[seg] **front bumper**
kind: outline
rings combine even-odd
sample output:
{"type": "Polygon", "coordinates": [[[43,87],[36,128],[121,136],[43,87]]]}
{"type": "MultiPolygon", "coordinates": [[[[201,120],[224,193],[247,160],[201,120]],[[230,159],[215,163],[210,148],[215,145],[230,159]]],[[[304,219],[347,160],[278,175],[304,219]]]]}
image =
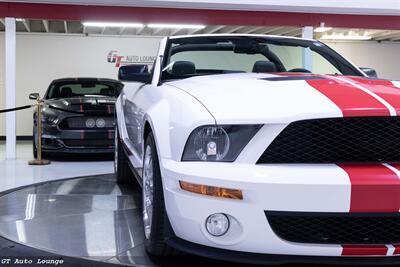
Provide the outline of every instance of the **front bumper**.
{"type": "Polygon", "coordinates": [[[179,238],[174,237],[167,240],[167,244],[172,247],[183,252],[203,257],[240,263],[256,264],[261,265],[272,265],[295,264],[299,263],[306,264],[317,264],[315,265],[323,264],[346,265],[373,266],[398,266],[400,263],[400,257],[350,257],[328,256],[310,256],[288,255],[263,254],[244,252],[240,252],[223,249],[209,247],[189,242],[179,238]]]}
{"type": "MultiPolygon", "coordinates": [[[[351,258],[343,255],[344,248],[343,244],[318,244],[289,242],[276,235],[269,225],[264,211],[318,212],[349,212],[350,207],[351,187],[348,175],[341,168],[334,164],[306,165],[299,164],[293,165],[264,165],[225,163],[179,162],[163,158],[161,171],[163,179],[166,208],[171,225],[175,235],[180,239],[199,245],[223,250],[266,255],[286,255],[321,256],[351,258]],[[179,186],[179,180],[194,183],[243,190],[244,200],[234,200],[205,196],[184,191],[179,186]],[[230,229],[227,234],[221,237],[214,237],[208,234],[205,227],[205,218],[214,213],[225,213],[232,217],[230,229]]],[[[381,254],[375,254],[374,249],[370,250],[360,246],[360,254],[354,253],[358,256],[378,256],[384,258],[381,254]]]]}
{"type": "Polygon", "coordinates": [[[114,129],[108,129],[104,130],[100,129],[92,130],[65,130],[53,125],[49,126],[44,124],[42,139],[42,151],[48,153],[86,153],[90,154],[99,153],[110,153],[114,152],[114,129]]]}

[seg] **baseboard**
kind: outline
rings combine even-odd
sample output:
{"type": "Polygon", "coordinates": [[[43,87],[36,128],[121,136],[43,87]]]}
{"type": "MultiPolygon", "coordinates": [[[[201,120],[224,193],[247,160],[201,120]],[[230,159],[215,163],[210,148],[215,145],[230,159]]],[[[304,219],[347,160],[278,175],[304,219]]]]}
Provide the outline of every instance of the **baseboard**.
{"type": "MultiPolygon", "coordinates": [[[[17,136],[16,139],[18,141],[29,141],[33,139],[33,137],[31,136],[17,136]]],[[[0,141],[4,141],[6,140],[6,136],[0,136],[0,141]]]]}

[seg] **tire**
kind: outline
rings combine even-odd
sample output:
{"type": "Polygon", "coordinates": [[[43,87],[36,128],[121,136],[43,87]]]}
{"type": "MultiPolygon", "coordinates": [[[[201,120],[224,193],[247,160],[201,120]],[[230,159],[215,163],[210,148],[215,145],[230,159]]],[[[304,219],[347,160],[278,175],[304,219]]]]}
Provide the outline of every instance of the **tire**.
{"type": "Polygon", "coordinates": [[[179,254],[176,250],[168,246],[165,242],[165,229],[167,228],[168,218],[166,213],[163,192],[163,188],[157,151],[153,135],[150,132],[146,139],[145,145],[143,165],[143,184],[142,189],[143,193],[143,217],[145,241],[144,243],[147,252],[152,255],[157,256],[173,256],[179,254]],[[148,201],[152,202],[151,207],[147,206],[148,201]],[[152,196],[147,192],[152,191],[152,196]],[[151,165],[149,162],[151,159],[151,165]]]}
{"type": "Polygon", "coordinates": [[[127,184],[133,182],[133,174],[129,166],[129,160],[125,153],[122,142],[120,139],[118,131],[118,127],[116,125],[115,130],[115,139],[114,160],[114,169],[117,182],[117,183],[122,184],[127,184]]]}

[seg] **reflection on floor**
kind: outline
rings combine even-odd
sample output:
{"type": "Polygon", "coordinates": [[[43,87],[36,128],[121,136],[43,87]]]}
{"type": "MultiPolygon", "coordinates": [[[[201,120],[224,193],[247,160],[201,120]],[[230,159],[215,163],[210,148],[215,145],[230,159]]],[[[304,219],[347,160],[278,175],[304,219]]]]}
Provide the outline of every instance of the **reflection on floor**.
{"type": "Polygon", "coordinates": [[[40,185],[27,187],[4,195],[0,197],[0,236],[27,246],[61,255],[76,257],[117,264],[143,266],[235,266],[230,263],[224,263],[191,256],[186,256],[156,260],[149,258],[144,250],[143,241],[143,228],[141,216],[141,193],[138,185],[121,186],[116,184],[113,175],[103,175],[60,181],[55,181],[40,185]]]}
{"type": "Polygon", "coordinates": [[[32,159],[32,141],[21,141],[17,143],[17,159],[13,160],[5,160],[5,143],[0,141],[0,177],[1,181],[0,186],[0,192],[5,190],[35,183],[66,178],[91,175],[104,174],[113,172],[112,156],[103,155],[95,158],[91,157],[74,155],[59,157],[52,159],[52,164],[47,166],[31,166],[27,164],[28,160],[32,159]]]}

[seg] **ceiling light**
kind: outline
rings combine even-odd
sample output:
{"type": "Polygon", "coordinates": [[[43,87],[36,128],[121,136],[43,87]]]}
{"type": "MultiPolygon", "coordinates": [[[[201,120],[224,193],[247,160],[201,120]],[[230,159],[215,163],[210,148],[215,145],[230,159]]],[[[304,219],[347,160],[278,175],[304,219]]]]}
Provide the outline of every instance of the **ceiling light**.
{"type": "Polygon", "coordinates": [[[318,27],[314,29],[314,32],[321,33],[326,32],[332,30],[332,27],[318,27]]]}
{"type": "Polygon", "coordinates": [[[150,28],[161,28],[178,29],[201,29],[205,28],[205,25],[199,25],[191,24],[193,25],[187,24],[159,24],[156,23],[152,24],[148,24],[147,26],[150,28]]]}
{"type": "Polygon", "coordinates": [[[26,20],[22,18],[16,18],[15,20],[18,22],[23,22],[26,20]]]}
{"type": "Polygon", "coordinates": [[[144,26],[142,23],[132,23],[114,22],[83,22],[83,25],[87,27],[105,27],[130,28],[140,28],[144,26]]]}
{"type": "Polygon", "coordinates": [[[363,35],[324,35],[319,39],[326,40],[371,40],[372,38],[371,36],[363,35]]]}
{"type": "Polygon", "coordinates": [[[325,27],[325,23],[323,22],[321,22],[319,27],[316,28],[315,27],[314,32],[321,33],[332,30],[332,27],[325,27]]]}

